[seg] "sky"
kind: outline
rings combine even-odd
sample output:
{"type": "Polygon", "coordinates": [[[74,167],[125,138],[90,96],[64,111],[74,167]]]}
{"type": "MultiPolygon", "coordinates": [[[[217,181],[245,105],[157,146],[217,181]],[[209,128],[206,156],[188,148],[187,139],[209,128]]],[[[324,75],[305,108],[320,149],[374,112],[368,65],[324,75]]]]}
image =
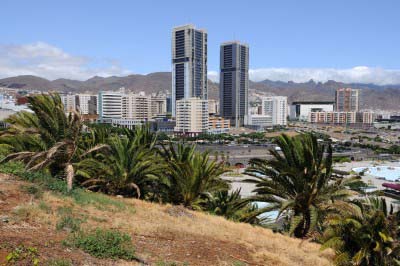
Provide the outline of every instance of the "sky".
{"type": "Polygon", "coordinates": [[[260,0],[245,1],[225,0],[180,1],[176,0],[152,1],[116,0],[112,1],[74,0],[1,0],[0,5],[1,14],[0,35],[0,78],[25,74],[36,75],[50,79],[65,78],[84,80],[96,75],[102,76],[140,74],[171,70],[171,31],[174,26],[193,24],[208,31],[208,70],[210,79],[217,80],[219,69],[219,43],[231,40],[237,40],[250,44],[250,79],[256,81],[265,79],[302,82],[312,79],[319,81],[335,80],[346,82],[360,82],[382,84],[400,84],[400,1],[396,0],[260,0]]]}

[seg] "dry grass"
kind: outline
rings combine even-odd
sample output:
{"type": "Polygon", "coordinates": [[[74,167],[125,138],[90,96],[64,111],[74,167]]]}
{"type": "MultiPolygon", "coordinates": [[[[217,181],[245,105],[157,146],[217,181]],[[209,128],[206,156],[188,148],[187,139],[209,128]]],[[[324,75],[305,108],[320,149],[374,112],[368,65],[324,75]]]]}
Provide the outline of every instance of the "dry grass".
{"type": "MultiPolygon", "coordinates": [[[[313,265],[331,265],[330,260],[332,256],[332,252],[321,253],[317,244],[290,238],[259,227],[228,221],[223,218],[198,212],[186,211],[181,215],[171,215],[171,209],[176,206],[155,204],[134,199],[121,199],[110,196],[110,200],[118,201],[127,208],[115,208],[111,206],[99,208],[98,203],[82,204],[71,198],[59,196],[45,191],[40,200],[35,200],[31,203],[19,203],[20,207],[12,210],[13,215],[21,221],[54,231],[54,234],[58,234],[55,229],[61,215],[60,209],[69,208],[75,217],[85,217],[85,221],[80,226],[85,230],[97,227],[115,229],[131,234],[139,256],[157,266],[160,261],[166,265],[170,262],[179,262],[175,265],[313,265]]],[[[135,265],[123,262],[126,265],[135,265]]]]}

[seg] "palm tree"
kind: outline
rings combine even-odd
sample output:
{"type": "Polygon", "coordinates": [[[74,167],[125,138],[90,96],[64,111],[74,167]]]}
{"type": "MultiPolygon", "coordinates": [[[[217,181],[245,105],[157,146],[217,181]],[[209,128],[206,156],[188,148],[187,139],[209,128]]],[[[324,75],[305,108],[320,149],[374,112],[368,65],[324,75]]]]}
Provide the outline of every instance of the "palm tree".
{"type": "Polygon", "coordinates": [[[276,143],[281,149],[282,153],[274,150],[269,151],[274,159],[250,159],[250,166],[245,172],[254,178],[245,181],[256,185],[255,191],[256,195],[247,200],[268,203],[268,207],[264,208],[265,212],[274,210],[279,211],[277,220],[290,220],[290,233],[297,237],[305,237],[311,229],[314,229],[322,223],[322,219],[327,212],[336,210],[332,205],[333,204],[344,206],[347,204],[344,200],[353,194],[344,187],[348,181],[341,179],[334,180],[331,176],[332,172],[332,150],[331,145],[319,144],[315,136],[311,134],[306,134],[291,138],[284,134],[276,138],[276,143]]]}
{"type": "Polygon", "coordinates": [[[206,194],[228,189],[229,187],[226,181],[222,180],[220,176],[227,171],[222,162],[218,162],[215,160],[210,161],[208,152],[200,153],[195,151],[195,145],[188,145],[178,144],[176,148],[170,143],[169,147],[163,147],[161,153],[167,167],[165,173],[169,181],[169,186],[170,188],[167,193],[167,200],[175,204],[183,204],[185,207],[197,209],[201,208],[201,204],[206,197],[206,194]]]}
{"type": "Polygon", "coordinates": [[[400,214],[393,212],[393,206],[388,210],[385,199],[371,198],[365,200],[357,202],[356,206],[345,214],[334,214],[329,216],[327,220],[328,227],[325,231],[322,240],[324,243],[321,249],[332,248],[337,252],[334,261],[336,265],[361,265],[365,266],[374,265],[400,265],[399,222],[400,214]]]}
{"type": "Polygon", "coordinates": [[[139,198],[143,197],[157,185],[155,182],[161,181],[161,177],[162,164],[156,163],[157,159],[154,147],[156,139],[155,134],[151,133],[149,127],[137,127],[134,131],[125,130],[126,135],[120,136],[113,136],[108,139],[107,144],[107,149],[104,149],[94,155],[88,157],[76,164],[78,170],[77,175],[80,180],[82,185],[95,190],[99,190],[113,194],[122,194],[131,196],[135,196],[139,198]]]}
{"type": "Polygon", "coordinates": [[[14,144],[18,144],[18,148],[14,150],[15,152],[8,155],[1,161],[16,160],[25,161],[27,170],[32,171],[48,168],[53,176],[64,177],[67,181],[67,188],[71,191],[73,182],[75,170],[73,166],[73,162],[78,159],[81,155],[102,148],[103,145],[94,146],[90,151],[83,151],[78,148],[82,130],[82,121],[79,112],[71,112],[66,116],[60,96],[56,94],[28,96],[28,106],[34,113],[20,112],[10,117],[7,121],[11,126],[1,137],[3,143],[7,143],[7,140],[13,139],[14,144]]]}
{"type": "Polygon", "coordinates": [[[204,204],[203,210],[204,210],[216,215],[222,216],[228,219],[240,222],[244,222],[252,224],[262,224],[267,220],[259,217],[259,210],[255,204],[249,203],[242,205],[241,189],[237,189],[231,192],[227,190],[222,190],[208,195],[204,204]]]}

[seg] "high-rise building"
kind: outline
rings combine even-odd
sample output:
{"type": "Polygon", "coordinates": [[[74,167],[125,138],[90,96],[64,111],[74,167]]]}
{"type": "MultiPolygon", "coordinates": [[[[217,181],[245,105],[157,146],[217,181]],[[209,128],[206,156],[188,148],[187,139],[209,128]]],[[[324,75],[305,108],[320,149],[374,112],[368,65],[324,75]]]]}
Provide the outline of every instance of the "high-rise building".
{"type": "Polygon", "coordinates": [[[203,132],[207,132],[209,127],[208,101],[198,98],[193,97],[188,99],[183,99],[176,101],[176,124],[175,131],[187,135],[196,135],[203,132]]]}
{"type": "Polygon", "coordinates": [[[336,90],[335,99],[335,111],[342,112],[358,112],[360,107],[360,90],[356,89],[348,88],[340,88],[336,90]]]}
{"type": "Polygon", "coordinates": [[[269,97],[263,97],[262,100],[262,115],[272,116],[272,123],[275,127],[275,125],[279,125],[286,126],[287,124],[287,113],[288,115],[287,97],[285,96],[273,96],[269,97]]]}
{"type": "Polygon", "coordinates": [[[183,99],[187,99],[193,97],[208,100],[207,71],[207,34],[205,30],[196,29],[193,25],[186,25],[184,26],[175,27],[172,32],[172,116],[175,116],[176,110],[176,101],[183,99]]]}
{"type": "Polygon", "coordinates": [[[112,119],[115,119],[122,118],[123,114],[122,107],[122,102],[123,94],[118,92],[105,92],[101,91],[98,95],[97,109],[98,116],[99,114],[99,119],[104,122],[111,122],[112,119]]]}
{"type": "Polygon", "coordinates": [[[236,42],[228,42],[221,44],[220,49],[220,115],[226,119],[230,119],[232,124],[238,127],[243,125],[245,116],[248,115],[248,99],[249,73],[249,49],[248,45],[236,42]]]}
{"type": "Polygon", "coordinates": [[[167,95],[166,98],[166,110],[168,114],[172,114],[172,97],[171,95],[167,95]]]}

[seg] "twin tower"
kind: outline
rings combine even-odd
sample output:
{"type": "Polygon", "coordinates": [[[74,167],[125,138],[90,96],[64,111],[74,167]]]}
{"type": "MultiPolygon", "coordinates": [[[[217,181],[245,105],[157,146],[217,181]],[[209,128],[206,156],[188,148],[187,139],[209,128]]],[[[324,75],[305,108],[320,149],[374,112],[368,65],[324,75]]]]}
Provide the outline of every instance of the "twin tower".
{"type": "MultiPolygon", "coordinates": [[[[197,29],[192,25],[186,25],[174,28],[172,34],[172,115],[175,116],[176,106],[176,101],[182,99],[196,97],[207,100],[208,96],[207,61],[207,32],[201,29],[197,29]]],[[[248,113],[249,62],[249,49],[248,45],[235,41],[221,44],[220,49],[220,81],[219,85],[220,103],[220,116],[230,120],[232,125],[237,127],[242,126],[244,122],[244,118],[248,113]]]]}

